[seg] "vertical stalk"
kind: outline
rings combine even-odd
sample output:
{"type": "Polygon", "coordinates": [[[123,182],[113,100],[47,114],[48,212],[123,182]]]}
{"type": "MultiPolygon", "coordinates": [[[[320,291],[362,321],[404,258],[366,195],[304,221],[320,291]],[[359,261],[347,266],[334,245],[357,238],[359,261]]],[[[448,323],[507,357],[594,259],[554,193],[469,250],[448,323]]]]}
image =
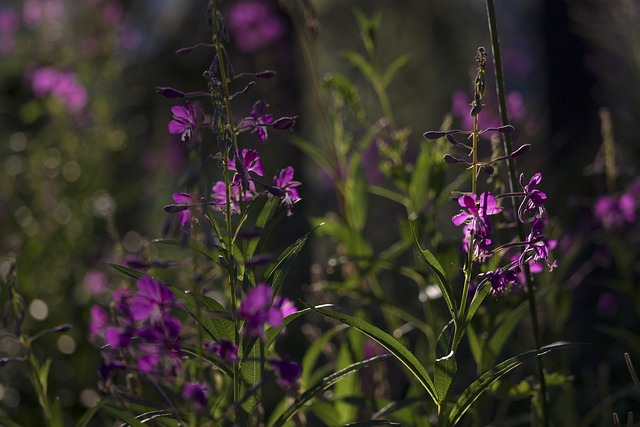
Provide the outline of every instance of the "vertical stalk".
{"type": "MultiPolygon", "coordinates": [[[[499,105],[499,111],[502,125],[509,124],[502,64],[495,9],[493,0],[486,0],[486,5],[493,57],[496,81],[496,88],[499,105]]],[[[529,267],[526,262],[523,266],[526,280],[529,309],[532,321],[534,341],[537,349],[541,348],[540,328],[537,313],[535,294],[529,267]]],[[[537,397],[542,411],[541,425],[545,427],[549,426],[549,415],[547,401],[546,383],[544,375],[544,368],[542,359],[539,355],[536,360],[537,375],[540,389],[537,397]]],[[[514,159],[507,157],[509,184],[510,192],[516,192],[518,181],[514,159]]],[[[512,152],[511,138],[509,134],[503,134],[503,141],[505,156],[512,152]]],[[[518,235],[521,241],[525,240],[525,232],[521,222],[516,221],[518,235]]],[[[514,211],[518,211],[515,198],[511,198],[514,211]]]]}

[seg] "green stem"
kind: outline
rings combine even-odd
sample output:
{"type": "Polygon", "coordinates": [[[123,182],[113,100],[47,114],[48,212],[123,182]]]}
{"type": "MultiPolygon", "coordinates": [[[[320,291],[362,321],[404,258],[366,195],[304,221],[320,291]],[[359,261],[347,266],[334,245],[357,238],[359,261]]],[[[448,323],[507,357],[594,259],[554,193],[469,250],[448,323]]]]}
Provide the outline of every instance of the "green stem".
{"type": "MultiPolygon", "coordinates": [[[[486,6],[494,63],[496,82],[496,87],[499,104],[499,109],[502,125],[509,124],[502,64],[495,9],[493,0],[486,0],[486,6]]],[[[534,341],[537,349],[541,348],[541,337],[536,305],[535,294],[529,267],[525,262],[524,269],[527,287],[527,293],[530,313],[532,321],[534,341]]],[[[544,368],[541,356],[537,356],[536,360],[537,374],[540,389],[539,400],[542,412],[542,425],[545,427],[549,425],[549,415],[547,401],[546,383],[544,375],[544,368]]],[[[518,179],[514,159],[508,157],[507,161],[510,192],[515,192],[518,185],[518,179]]],[[[509,134],[503,134],[503,140],[505,156],[512,152],[511,138],[509,134]]],[[[525,240],[525,232],[521,222],[516,221],[518,234],[521,241],[525,240]]],[[[513,210],[517,211],[516,200],[512,198],[513,210]]]]}

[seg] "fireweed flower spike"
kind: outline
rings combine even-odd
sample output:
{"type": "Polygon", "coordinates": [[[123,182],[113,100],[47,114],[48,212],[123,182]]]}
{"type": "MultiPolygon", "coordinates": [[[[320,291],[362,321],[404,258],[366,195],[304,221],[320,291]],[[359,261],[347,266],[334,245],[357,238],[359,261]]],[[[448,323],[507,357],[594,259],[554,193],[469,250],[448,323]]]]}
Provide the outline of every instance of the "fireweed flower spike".
{"type": "Polygon", "coordinates": [[[203,120],[203,111],[196,105],[188,102],[186,107],[178,105],[171,108],[173,119],[168,124],[168,129],[169,133],[174,134],[181,135],[181,143],[185,143],[190,141],[195,136],[198,124],[203,120]]]}
{"type": "Polygon", "coordinates": [[[273,289],[267,284],[262,283],[249,290],[240,305],[238,314],[245,322],[245,327],[250,335],[263,337],[264,331],[264,325],[267,324],[273,327],[278,327],[282,325],[284,317],[285,317],[298,311],[289,299],[279,296],[273,298],[273,289]]]}
{"type": "Polygon", "coordinates": [[[546,262],[550,270],[556,267],[555,261],[549,261],[550,241],[543,235],[543,231],[546,224],[544,220],[535,217],[531,226],[531,230],[529,234],[526,238],[525,247],[519,259],[519,264],[522,265],[526,262],[532,261],[537,262],[543,260],[546,262]]]}

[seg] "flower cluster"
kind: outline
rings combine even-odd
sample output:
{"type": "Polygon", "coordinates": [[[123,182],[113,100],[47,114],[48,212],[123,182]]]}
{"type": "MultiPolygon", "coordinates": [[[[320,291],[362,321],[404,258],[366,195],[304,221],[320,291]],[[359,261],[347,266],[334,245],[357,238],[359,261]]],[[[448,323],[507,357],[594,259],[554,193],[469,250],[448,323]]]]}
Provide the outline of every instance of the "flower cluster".
{"type": "MultiPolygon", "coordinates": [[[[550,269],[555,268],[555,263],[549,259],[549,251],[555,246],[555,242],[545,237],[546,216],[545,203],[547,195],[536,187],[543,181],[541,173],[535,173],[527,182],[524,175],[520,175],[519,182],[522,190],[498,195],[486,191],[478,195],[476,187],[480,171],[492,176],[495,171],[494,164],[503,161],[509,161],[529,151],[531,145],[525,144],[516,149],[501,156],[495,156],[489,161],[478,161],[480,136],[489,133],[496,133],[508,136],[515,129],[510,125],[501,125],[493,118],[491,127],[479,129],[479,116],[484,106],[486,51],[479,47],[477,56],[478,66],[478,73],[474,82],[475,92],[467,118],[471,130],[428,131],[423,135],[428,139],[446,138],[453,146],[464,148],[472,158],[471,162],[447,153],[444,157],[444,162],[451,164],[463,164],[472,170],[472,192],[459,197],[457,201],[462,208],[461,212],[452,217],[453,225],[463,226],[462,250],[470,255],[467,276],[470,277],[473,262],[483,264],[496,252],[513,248],[519,248],[519,254],[505,266],[481,273],[476,278],[476,285],[488,282],[494,295],[505,293],[522,280],[523,271],[538,271],[541,262],[545,261],[550,269]],[[498,205],[499,198],[519,198],[520,203],[516,213],[509,216],[517,218],[523,227],[529,226],[529,234],[525,237],[521,232],[519,240],[511,241],[496,248],[491,247],[494,241],[489,217],[503,212],[504,208],[498,205]],[[456,133],[471,137],[473,146],[456,139],[456,133]]],[[[514,108],[518,117],[523,110],[522,101],[512,96],[511,102],[518,104],[519,108],[514,108]]],[[[456,108],[461,109],[461,100],[456,100],[456,108]]],[[[465,101],[465,112],[468,108],[469,103],[465,101]]]]}
{"type": "Polygon", "coordinates": [[[637,201],[640,196],[640,179],[636,179],[622,194],[616,196],[606,195],[599,196],[596,200],[593,206],[593,213],[596,220],[604,229],[608,230],[620,228],[627,224],[634,224],[637,218],[637,201]]]}
{"type": "Polygon", "coordinates": [[[102,306],[94,305],[91,310],[90,336],[96,341],[101,336],[107,344],[102,353],[104,359],[103,374],[103,381],[108,378],[114,367],[126,367],[145,374],[174,377],[180,372],[182,354],[181,334],[182,324],[170,311],[178,305],[172,293],[166,285],[147,276],[143,276],[138,282],[135,290],[124,289],[113,294],[113,319],[102,306]]]}
{"type": "Polygon", "coordinates": [[[71,72],[61,72],[49,67],[41,67],[32,72],[31,77],[31,84],[33,92],[36,96],[41,97],[51,95],[65,104],[68,109],[74,111],[82,109],[88,103],[88,94],[86,89],[77,79],[75,74],[71,72]]]}

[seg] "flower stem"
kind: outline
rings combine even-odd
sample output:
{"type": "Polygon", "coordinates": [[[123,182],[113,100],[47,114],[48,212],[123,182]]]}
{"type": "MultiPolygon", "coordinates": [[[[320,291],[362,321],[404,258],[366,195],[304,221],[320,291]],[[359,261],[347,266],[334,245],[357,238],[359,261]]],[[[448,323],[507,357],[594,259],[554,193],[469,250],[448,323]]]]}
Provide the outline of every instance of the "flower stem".
{"type": "MultiPolygon", "coordinates": [[[[499,111],[502,125],[509,124],[501,57],[495,9],[493,0],[486,0],[486,6],[494,63],[497,95],[499,104],[499,111]]],[[[532,321],[534,341],[537,349],[541,348],[540,330],[537,312],[534,288],[528,263],[523,264],[526,281],[529,309],[532,321]]],[[[539,355],[536,359],[537,375],[539,383],[539,391],[538,398],[542,412],[541,425],[545,427],[549,425],[549,415],[547,403],[546,383],[544,375],[544,368],[542,359],[539,355]]],[[[516,192],[518,181],[514,159],[507,158],[510,193],[516,192]]],[[[512,152],[511,138],[509,134],[503,134],[503,141],[505,156],[512,152]]],[[[521,241],[525,241],[525,232],[521,222],[516,221],[518,234],[521,241]]],[[[513,210],[517,210],[516,201],[512,198],[513,210]]]]}

